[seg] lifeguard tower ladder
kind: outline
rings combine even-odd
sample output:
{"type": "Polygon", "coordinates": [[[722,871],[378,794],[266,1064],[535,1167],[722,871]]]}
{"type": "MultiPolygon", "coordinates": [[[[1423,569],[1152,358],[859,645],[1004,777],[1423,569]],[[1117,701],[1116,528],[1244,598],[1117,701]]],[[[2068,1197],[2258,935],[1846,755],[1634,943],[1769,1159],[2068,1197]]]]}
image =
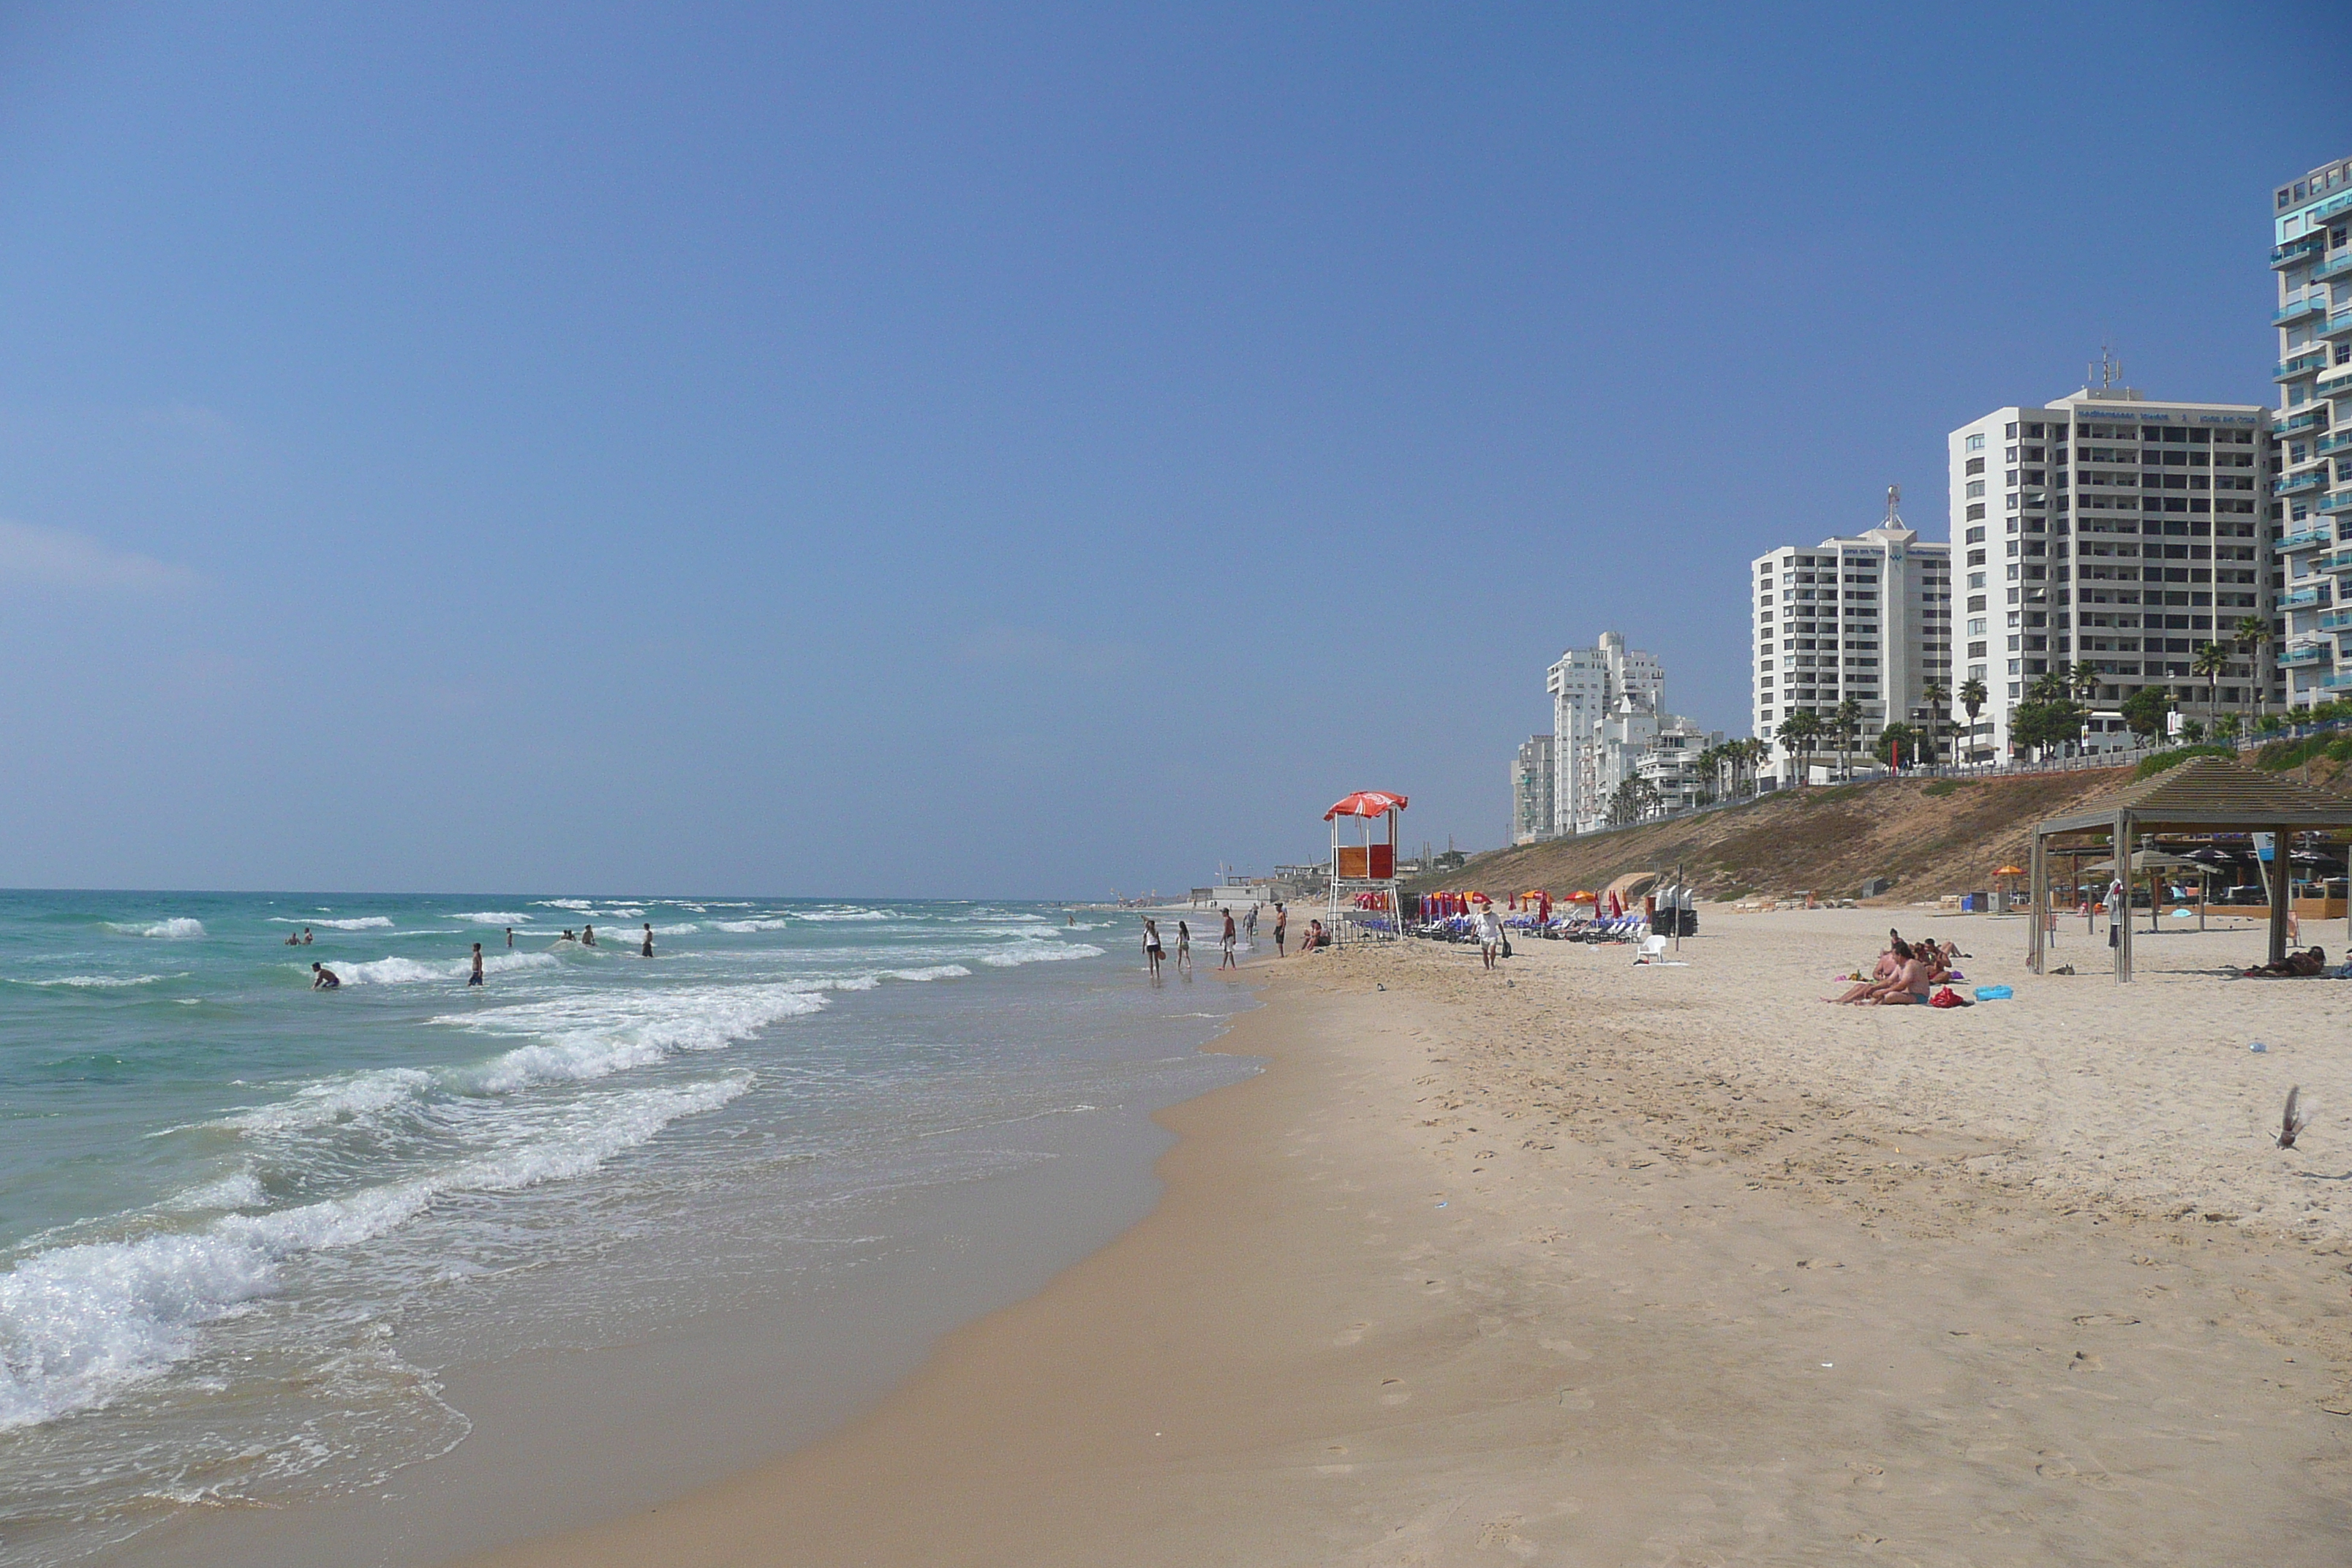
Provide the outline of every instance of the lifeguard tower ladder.
{"type": "Polygon", "coordinates": [[[1324,816],[1331,826],[1332,855],[1325,928],[1335,944],[1356,939],[1393,940],[1402,933],[1402,910],[1396,869],[1400,814],[1410,804],[1406,796],[1384,791],[1359,791],[1336,803],[1324,816]],[[1342,824],[1351,818],[1358,826],[1358,843],[1343,844],[1342,824]],[[1376,824],[1385,818],[1386,843],[1376,841],[1376,824]]]}

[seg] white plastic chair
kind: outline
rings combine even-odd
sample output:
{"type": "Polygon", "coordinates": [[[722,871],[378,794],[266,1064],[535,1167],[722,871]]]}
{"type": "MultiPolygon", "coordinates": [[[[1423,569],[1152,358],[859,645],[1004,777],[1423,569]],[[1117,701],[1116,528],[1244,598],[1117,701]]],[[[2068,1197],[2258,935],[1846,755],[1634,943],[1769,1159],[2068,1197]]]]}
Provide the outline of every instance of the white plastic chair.
{"type": "Polygon", "coordinates": [[[1664,935],[1653,934],[1643,938],[1641,942],[1636,963],[1654,963],[1662,959],[1667,948],[1667,940],[1664,935]]]}

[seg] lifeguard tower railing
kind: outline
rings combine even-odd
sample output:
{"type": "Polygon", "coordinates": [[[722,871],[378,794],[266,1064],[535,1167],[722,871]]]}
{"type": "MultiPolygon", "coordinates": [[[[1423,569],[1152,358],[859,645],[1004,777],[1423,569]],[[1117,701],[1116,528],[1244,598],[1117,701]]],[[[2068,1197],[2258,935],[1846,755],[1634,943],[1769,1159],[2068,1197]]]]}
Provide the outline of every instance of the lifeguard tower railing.
{"type": "Polygon", "coordinates": [[[1352,940],[1396,940],[1402,932],[1401,892],[1396,872],[1400,813],[1410,804],[1405,796],[1384,791],[1358,791],[1337,803],[1325,814],[1332,834],[1330,868],[1325,927],[1335,945],[1352,940]],[[1357,843],[1344,843],[1344,824],[1355,822],[1357,843]],[[1381,824],[1385,824],[1385,842],[1381,841],[1381,824]]]}

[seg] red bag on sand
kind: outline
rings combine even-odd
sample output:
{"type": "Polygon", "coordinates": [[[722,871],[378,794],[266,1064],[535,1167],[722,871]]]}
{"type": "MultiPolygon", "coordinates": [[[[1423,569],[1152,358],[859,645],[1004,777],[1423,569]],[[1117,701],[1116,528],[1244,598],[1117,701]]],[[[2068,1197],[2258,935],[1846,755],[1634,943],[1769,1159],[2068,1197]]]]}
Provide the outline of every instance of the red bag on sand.
{"type": "Polygon", "coordinates": [[[1929,1005],[1939,1008],[1965,1007],[1973,1005],[1956,993],[1950,986],[1947,985],[1932,996],[1929,1005]]]}

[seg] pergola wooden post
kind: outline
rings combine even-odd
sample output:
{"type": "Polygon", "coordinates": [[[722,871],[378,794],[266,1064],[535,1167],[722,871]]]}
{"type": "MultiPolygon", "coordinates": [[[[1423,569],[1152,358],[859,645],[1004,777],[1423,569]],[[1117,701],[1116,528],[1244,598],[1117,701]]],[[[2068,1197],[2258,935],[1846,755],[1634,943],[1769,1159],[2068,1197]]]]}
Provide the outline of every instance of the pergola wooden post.
{"type": "MultiPolygon", "coordinates": [[[[2070,814],[2036,824],[2032,837],[2035,917],[2028,965],[2041,973],[2045,953],[2039,913],[2046,879],[2048,838],[2104,831],[2109,836],[2115,875],[2126,890],[2115,931],[2116,981],[2127,984],[2133,972],[2133,932],[2129,909],[2132,844],[2135,835],[2171,830],[2210,833],[2263,832],[2277,835],[2270,889],[2268,956],[2275,963],[2286,954],[2294,834],[2303,829],[2352,827],[2352,800],[2326,795],[2273,773],[2258,771],[2231,759],[2200,755],[2070,814]]],[[[2152,892],[2152,921],[2158,902],[2152,892]]]]}

